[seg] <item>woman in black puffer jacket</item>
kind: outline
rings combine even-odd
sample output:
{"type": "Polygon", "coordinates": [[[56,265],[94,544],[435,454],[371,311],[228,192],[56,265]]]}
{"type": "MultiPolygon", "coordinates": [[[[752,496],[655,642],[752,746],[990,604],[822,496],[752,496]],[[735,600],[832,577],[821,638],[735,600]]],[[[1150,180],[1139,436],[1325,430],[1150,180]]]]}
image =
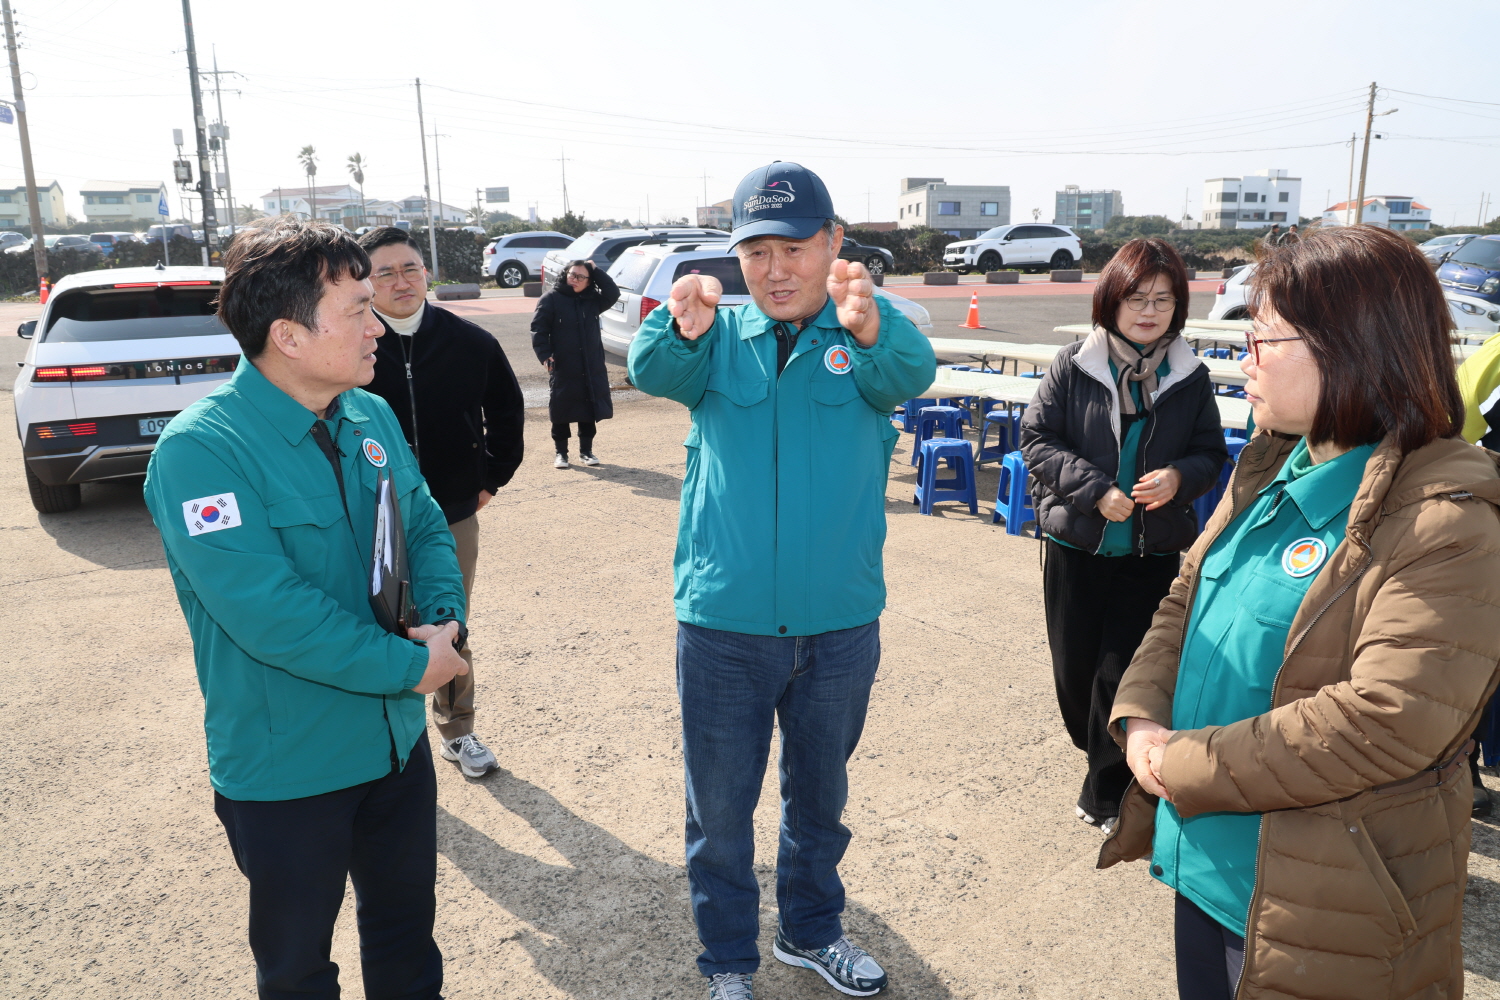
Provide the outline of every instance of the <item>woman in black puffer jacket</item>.
{"type": "Polygon", "coordinates": [[[599,321],[600,314],[619,300],[620,292],[612,278],[590,260],[574,260],[567,265],[552,291],[540,298],[531,322],[534,352],[550,374],[550,414],[557,455],[554,466],[566,470],[571,422],[578,425],[580,459],[591,467],[600,464],[592,451],[597,421],[612,417],[613,411],[599,321]]]}
{"type": "Polygon", "coordinates": [[[1059,706],[1071,740],[1088,755],[1088,772],[1074,812],[1084,821],[1111,830],[1131,773],[1107,726],[1118,683],[1178,572],[1178,553],[1190,545],[1199,531],[1191,502],[1214,486],[1228,454],[1207,370],[1179,336],[1187,320],[1189,291],[1185,269],[1175,249],[1158,238],[1127,242],[1104,269],[1094,291],[1092,334],[1058,353],[1021,422],[1021,447],[1034,485],[1038,523],[1046,534],[1043,575],[1047,626],[1059,706]]]}

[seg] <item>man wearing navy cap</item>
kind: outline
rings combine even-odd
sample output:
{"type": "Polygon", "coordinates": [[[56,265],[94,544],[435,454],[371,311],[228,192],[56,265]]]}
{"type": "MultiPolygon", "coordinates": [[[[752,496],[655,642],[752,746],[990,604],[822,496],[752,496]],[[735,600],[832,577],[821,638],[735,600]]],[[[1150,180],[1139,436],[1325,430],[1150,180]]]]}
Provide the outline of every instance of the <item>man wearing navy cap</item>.
{"type": "Polygon", "coordinates": [[[674,284],[669,301],[643,321],[630,349],[629,368],[634,385],[646,392],[675,399],[693,411],[674,570],[687,801],[686,851],[694,916],[704,949],[697,962],[710,981],[710,1000],[751,1000],[751,975],[758,969],[759,887],[754,872],[754,816],[774,727],[780,726],[781,825],[777,869],[778,928],[772,953],[783,963],[815,971],[842,993],[864,997],[881,991],[888,979],[877,961],[843,934],[844,891],[837,868],[852,834],[840,821],[848,794],[846,765],[861,735],[879,656],[879,616],[884,606],[885,488],[896,431],[889,420],[894,407],[931,387],[936,365],[929,341],[887,298],[878,297],[862,265],[837,258],[843,235],[823,181],[798,164],[778,161],[748,174],[734,196],[732,242],[754,303],[718,310],[721,284],[709,275],[686,275],[674,284]]]}

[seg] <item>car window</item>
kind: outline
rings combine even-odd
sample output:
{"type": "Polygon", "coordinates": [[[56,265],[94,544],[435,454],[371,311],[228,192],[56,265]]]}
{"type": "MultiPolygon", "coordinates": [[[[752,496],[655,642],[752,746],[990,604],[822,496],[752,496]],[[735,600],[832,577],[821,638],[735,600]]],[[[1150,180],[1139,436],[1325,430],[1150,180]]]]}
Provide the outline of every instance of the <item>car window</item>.
{"type": "Polygon", "coordinates": [[[608,272],[623,292],[639,292],[645,288],[661,259],[657,257],[637,248],[623,254],[608,272]]]}
{"type": "Polygon", "coordinates": [[[537,245],[551,249],[565,249],[573,242],[571,238],[564,236],[554,236],[552,237],[537,237],[538,242],[537,245]]]}
{"type": "Polygon", "coordinates": [[[527,249],[532,248],[538,248],[542,245],[538,237],[515,237],[507,246],[511,248],[527,249]]]}
{"type": "Polygon", "coordinates": [[[636,246],[648,238],[641,236],[613,241],[608,241],[601,244],[597,249],[592,259],[599,263],[601,255],[605,263],[611,264],[626,250],[636,246]]]}
{"type": "Polygon", "coordinates": [[[585,234],[572,241],[565,249],[569,259],[581,259],[588,258],[597,247],[604,241],[605,237],[598,234],[585,234]]]}
{"type": "Polygon", "coordinates": [[[1002,226],[993,228],[981,234],[978,238],[982,240],[1002,239],[1010,229],[1010,226],[1002,226]]]}
{"type": "Polygon", "coordinates": [[[1468,264],[1489,269],[1500,268],[1500,240],[1488,239],[1474,239],[1467,243],[1450,258],[1450,262],[1468,264]]]}
{"type": "Polygon", "coordinates": [[[70,290],[54,300],[48,315],[48,327],[40,339],[47,342],[95,342],[228,334],[227,330],[215,315],[216,286],[165,286],[150,288],[115,289],[111,287],[70,290]]]}
{"type": "Polygon", "coordinates": [[[723,295],[738,295],[743,296],[749,294],[737,256],[725,256],[708,258],[697,260],[685,260],[678,263],[673,276],[673,282],[687,274],[701,274],[715,277],[721,282],[723,295]]]}
{"type": "Polygon", "coordinates": [[[1037,235],[1049,238],[1064,238],[1068,236],[1066,232],[1058,228],[1045,226],[1032,227],[1040,231],[1037,235]]]}

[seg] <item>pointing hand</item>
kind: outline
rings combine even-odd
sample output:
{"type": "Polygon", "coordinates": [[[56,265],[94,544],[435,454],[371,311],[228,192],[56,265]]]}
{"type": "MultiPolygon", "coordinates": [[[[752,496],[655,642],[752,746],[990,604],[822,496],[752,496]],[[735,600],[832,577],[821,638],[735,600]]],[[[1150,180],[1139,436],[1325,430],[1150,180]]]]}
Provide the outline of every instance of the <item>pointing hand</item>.
{"type": "Polygon", "coordinates": [[[668,301],[668,310],[677,321],[680,334],[688,340],[695,340],[707,332],[714,322],[717,304],[722,296],[722,285],[718,279],[709,275],[688,274],[680,278],[673,284],[668,301]]]}

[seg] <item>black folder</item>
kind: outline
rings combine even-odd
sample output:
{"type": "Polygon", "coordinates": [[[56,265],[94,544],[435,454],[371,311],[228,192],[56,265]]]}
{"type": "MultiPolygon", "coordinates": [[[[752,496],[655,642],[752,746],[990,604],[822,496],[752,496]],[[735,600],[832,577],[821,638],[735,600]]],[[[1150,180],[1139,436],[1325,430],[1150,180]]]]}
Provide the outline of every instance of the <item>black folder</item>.
{"type": "Polygon", "coordinates": [[[378,624],[391,632],[406,639],[407,629],[420,624],[411,589],[409,564],[403,525],[394,482],[388,469],[383,468],[379,471],[376,489],[376,503],[369,599],[378,624]]]}

